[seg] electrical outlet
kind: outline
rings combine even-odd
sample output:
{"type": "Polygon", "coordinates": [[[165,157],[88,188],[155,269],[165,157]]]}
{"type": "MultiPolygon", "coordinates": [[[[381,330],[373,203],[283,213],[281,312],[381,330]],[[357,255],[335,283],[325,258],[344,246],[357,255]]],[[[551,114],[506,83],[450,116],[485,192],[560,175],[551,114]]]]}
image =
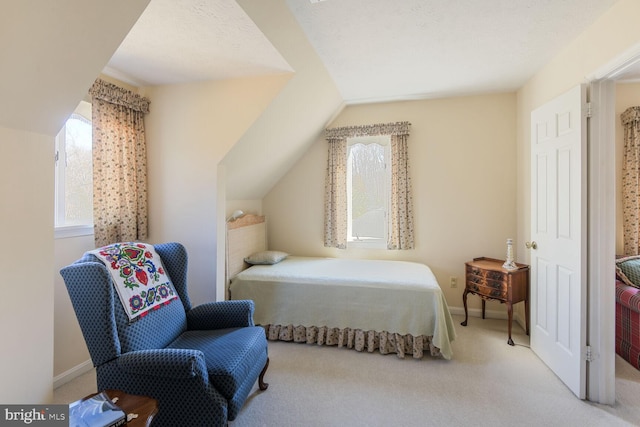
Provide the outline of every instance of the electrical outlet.
{"type": "Polygon", "coordinates": [[[450,279],[450,287],[452,288],[456,288],[457,286],[457,277],[453,276],[451,276],[450,279]]]}

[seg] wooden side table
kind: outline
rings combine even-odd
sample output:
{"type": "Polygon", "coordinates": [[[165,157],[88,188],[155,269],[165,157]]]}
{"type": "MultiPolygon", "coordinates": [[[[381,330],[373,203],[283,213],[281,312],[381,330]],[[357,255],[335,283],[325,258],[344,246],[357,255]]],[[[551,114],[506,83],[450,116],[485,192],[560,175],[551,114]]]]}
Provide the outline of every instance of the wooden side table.
{"type": "MultiPolygon", "coordinates": [[[[113,390],[109,389],[105,391],[110,399],[118,398],[116,404],[127,414],[138,414],[138,417],[133,419],[125,424],[126,427],[149,427],[153,418],[158,413],[158,403],[156,399],[147,396],[131,395],[119,390],[113,390]]],[[[83,398],[87,399],[98,393],[96,393],[83,398]]]]}
{"type": "Polygon", "coordinates": [[[486,300],[497,300],[507,305],[508,317],[508,345],[514,345],[511,335],[512,330],[513,304],[524,301],[525,305],[525,312],[526,334],[529,335],[529,266],[524,264],[516,264],[517,269],[506,269],[502,267],[504,260],[480,257],[466,263],[466,274],[465,289],[463,295],[463,302],[465,313],[465,319],[460,325],[467,326],[468,319],[467,296],[470,292],[482,298],[482,318],[485,319],[485,306],[486,300]]]}

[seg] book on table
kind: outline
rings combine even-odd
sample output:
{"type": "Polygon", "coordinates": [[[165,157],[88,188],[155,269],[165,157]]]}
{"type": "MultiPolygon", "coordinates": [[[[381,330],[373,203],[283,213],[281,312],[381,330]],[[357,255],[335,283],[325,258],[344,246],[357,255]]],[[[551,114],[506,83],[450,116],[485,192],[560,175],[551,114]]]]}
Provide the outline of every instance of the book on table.
{"type": "Polygon", "coordinates": [[[69,405],[69,423],[70,427],[116,427],[124,425],[127,421],[125,412],[113,402],[105,392],[101,392],[91,397],[74,402],[69,405]]]}

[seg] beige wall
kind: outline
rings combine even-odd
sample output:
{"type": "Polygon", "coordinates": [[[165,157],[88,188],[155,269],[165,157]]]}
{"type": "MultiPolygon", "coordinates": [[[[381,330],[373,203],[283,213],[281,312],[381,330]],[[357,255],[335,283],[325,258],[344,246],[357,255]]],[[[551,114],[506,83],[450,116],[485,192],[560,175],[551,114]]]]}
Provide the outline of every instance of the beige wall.
{"type": "Polygon", "coordinates": [[[227,174],[225,187],[227,200],[254,200],[262,198],[300,158],[322,131],[330,120],[342,106],[343,100],[330,75],[284,0],[261,1],[249,0],[238,0],[239,4],[294,70],[290,80],[266,111],[247,131],[225,157],[223,161],[227,174]]]}
{"type": "Polygon", "coordinates": [[[0,403],[48,402],[52,396],[53,338],[53,289],[52,285],[53,257],[53,166],[54,141],[53,137],[30,132],[8,129],[0,126],[0,192],[3,201],[0,210],[0,234],[2,241],[0,248],[0,264],[3,276],[0,303],[0,327],[2,331],[2,351],[0,355],[0,403]]]}
{"type": "Polygon", "coordinates": [[[529,80],[518,92],[518,243],[519,261],[529,262],[529,256],[522,245],[530,236],[530,113],[534,109],[578,84],[587,82],[588,77],[636,45],[640,42],[640,27],[636,22],[640,12],[640,2],[633,0],[620,0],[583,33],[572,42],[569,46],[529,80]]]}
{"type": "MultiPolygon", "coordinates": [[[[299,255],[398,259],[422,262],[431,266],[451,307],[461,307],[464,287],[464,263],[474,257],[484,256],[504,258],[506,251],[506,238],[516,238],[516,98],[514,92],[479,96],[348,106],[334,121],[330,127],[404,121],[412,122],[409,143],[414,200],[416,249],[408,251],[366,250],[339,250],[323,247],[323,197],[327,154],[326,141],[319,139],[263,200],[263,212],[268,218],[269,247],[299,255]],[[450,276],[458,277],[458,288],[452,289],[449,285],[450,276]]],[[[498,304],[490,303],[487,309],[507,312],[498,304]]],[[[479,308],[479,299],[470,297],[470,308],[479,308]]]]}
{"type": "Polygon", "coordinates": [[[153,243],[177,241],[185,245],[189,254],[189,273],[190,294],[193,304],[216,300],[218,204],[218,164],[228,151],[261,114],[290,78],[287,74],[271,76],[183,85],[163,86],[145,88],[145,95],[151,99],[150,113],[145,117],[148,157],[149,203],[149,241],[153,243]]]}
{"type": "MultiPolygon", "coordinates": [[[[514,236],[518,261],[529,261],[523,245],[529,235],[529,111],[584,80],[586,76],[640,41],[640,28],[635,22],[640,13],[640,1],[622,0],[518,91],[517,96],[509,94],[348,107],[331,126],[405,120],[412,121],[411,149],[417,159],[412,166],[415,178],[417,249],[406,253],[381,251],[370,253],[376,257],[402,258],[425,262],[432,267],[453,308],[461,305],[463,262],[477,255],[504,257],[504,239],[514,236]],[[517,165],[490,167],[483,166],[496,160],[517,159],[517,165]],[[452,274],[459,278],[458,289],[450,289],[447,282],[452,274]]],[[[211,276],[215,277],[216,239],[217,183],[216,164],[284,86],[284,80],[268,78],[264,81],[237,81],[145,88],[152,102],[148,120],[150,203],[150,238],[155,241],[184,240],[191,254],[190,279],[195,303],[215,298],[211,276]]],[[[53,187],[53,137],[0,127],[0,159],[4,159],[1,185],[4,200],[12,200],[0,210],[3,242],[1,258],[10,283],[27,283],[29,287],[3,286],[6,296],[0,304],[0,320],[11,349],[0,356],[0,378],[12,387],[0,387],[1,403],[47,401],[51,392],[53,333],[53,301],[61,298],[59,282],[52,291],[50,273],[64,261],[53,260],[53,187]],[[37,310],[37,322],[24,321],[24,308],[14,302],[32,296],[30,311],[37,310]]],[[[360,252],[328,250],[322,246],[322,196],[326,156],[326,145],[320,138],[263,200],[263,212],[269,216],[270,245],[294,253],[313,255],[360,256],[360,252]]],[[[70,354],[66,362],[55,361],[55,374],[71,369],[76,361],[70,354]]],[[[56,349],[77,338],[77,329],[73,336],[56,336],[56,349]]],[[[490,304],[488,308],[503,313],[504,307],[490,304]]],[[[72,243],[55,241],[55,250],[72,243]]],[[[258,202],[251,201],[252,209],[258,209],[258,202]]],[[[470,300],[475,309],[480,304],[470,300]]]]}
{"type": "MultiPolygon", "coordinates": [[[[140,92],[151,99],[151,112],[145,119],[148,150],[149,220],[149,242],[178,241],[184,243],[189,251],[190,295],[194,304],[215,299],[216,251],[211,249],[216,247],[216,183],[217,163],[252,122],[263,110],[288,79],[285,75],[194,84],[139,89],[102,74],[103,79],[135,92],[140,92]]],[[[59,270],[77,259],[86,251],[94,248],[93,235],[55,239],[54,292],[55,309],[54,324],[54,385],[59,385],[91,368],[90,357],[59,270]]]]}
{"type": "Polygon", "coordinates": [[[622,166],[624,143],[624,130],[620,120],[620,116],[627,108],[635,106],[640,106],[640,83],[625,83],[616,85],[615,126],[616,173],[616,254],[624,255],[623,227],[622,204],[622,166]]]}
{"type": "Polygon", "coordinates": [[[0,210],[0,234],[3,243],[0,253],[3,276],[0,306],[0,326],[3,346],[0,355],[0,403],[41,404],[50,402],[53,396],[54,302],[54,137],[146,6],[149,0],[137,0],[125,2],[91,2],[72,0],[63,2],[39,4],[37,8],[30,2],[13,2],[2,10],[0,21],[4,39],[11,43],[0,43],[0,56],[3,62],[0,72],[0,157],[0,194],[3,201],[0,210]]]}
{"type": "MultiPolygon", "coordinates": [[[[531,226],[530,203],[530,186],[531,160],[530,153],[531,111],[578,84],[588,83],[589,78],[613,61],[619,60],[620,56],[633,49],[640,41],[640,28],[635,21],[640,11],[640,2],[633,0],[620,0],[558,55],[530,79],[517,93],[517,144],[518,148],[517,159],[518,183],[517,196],[517,261],[526,263],[530,263],[530,257],[523,245],[529,239],[531,226]]],[[[516,307],[516,313],[520,318],[522,314],[521,307],[516,307]]],[[[615,140],[610,148],[615,149],[615,140]]]]}
{"type": "MultiPolygon", "coordinates": [[[[54,242],[54,331],[53,366],[54,388],[68,381],[92,368],[90,357],[62,277],[59,273],[60,269],[72,263],[79,258],[86,252],[95,248],[94,237],[92,234],[83,236],[56,238],[54,242]]],[[[131,91],[138,93],[139,89],[114,78],[101,74],[99,78],[131,91]]],[[[91,103],[91,97],[87,94],[85,100],[91,103]]]]}
{"type": "MultiPolygon", "coordinates": [[[[54,243],[54,316],[53,369],[53,384],[55,388],[89,370],[93,367],[88,350],[62,277],[59,273],[60,269],[72,263],[78,259],[86,252],[95,248],[94,236],[91,234],[82,236],[55,238],[54,243]]],[[[139,89],[112,77],[100,74],[100,78],[128,90],[138,93],[139,89]]],[[[91,103],[91,97],[87,94],[85,100],[91,103]]]]}
{"type": "Polygon", "coordinates": [[[54,242],[54,351],[53,365],[54,386],[60,385],[59,383],[76,376],[91,368],[90,357],[63,279],[59,273],[60,269],[72,263],[81,257],[84,252],[94,249],[95,247],[93,234],[84,236],[65,238],[56,238],[54,242]]]}

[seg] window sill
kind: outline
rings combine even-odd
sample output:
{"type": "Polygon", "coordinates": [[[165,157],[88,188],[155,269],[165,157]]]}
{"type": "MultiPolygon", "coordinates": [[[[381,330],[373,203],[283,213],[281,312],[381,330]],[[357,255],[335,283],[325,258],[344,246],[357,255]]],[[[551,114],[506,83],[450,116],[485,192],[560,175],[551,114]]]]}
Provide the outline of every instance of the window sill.
{"type": "Polygon", "coordinates": [[[387,249],[386,242],[380,239],[365,239],[361,240],[351,240],[347,242],[347,248],[358,249],[387,249]]]}
{"type": "Polygon", "coordinates": [[[55,227],[54,235],[55,239],[61,239],[92,235],[94,234],[94,225],[75,225],[73,226],[65,226],[55,227]]]}

